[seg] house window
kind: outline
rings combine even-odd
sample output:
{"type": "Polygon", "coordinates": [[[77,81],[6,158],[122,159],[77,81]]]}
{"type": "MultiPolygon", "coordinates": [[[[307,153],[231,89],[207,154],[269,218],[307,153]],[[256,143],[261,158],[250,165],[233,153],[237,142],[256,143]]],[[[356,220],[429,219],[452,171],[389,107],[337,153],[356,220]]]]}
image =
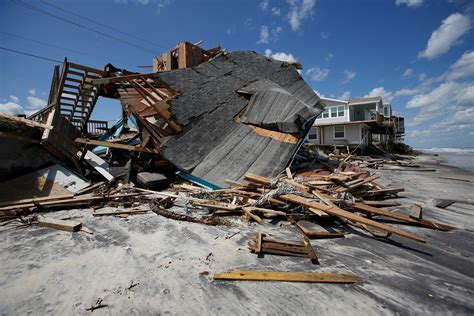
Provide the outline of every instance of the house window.
{"type": "Polygon", "coordinates": [[[308,135],[308,139],[311,140],[317,140],[317,128],[315,127],[311,127],[311,128],[308,135]]]}
{"type": "Polygon", "coordinates": [[[345,107],[343,104],[342,106],[338,106],[337,109],[337,116],[339,117],[343,117],[344,115],[345,107]]]}
{"type": "Polygon", "coordinates": [[[331,118],[336,117],[337,117],[337,107],[331,107],[330,110],[331,114],[331,118]]]}
{"type": "Polygon", "coordinates": [[[322,114],[322,118],[328,118],[329,116],[329,112],[327,108],[325,108],[322,114]]]}
{"type": "Polygon", "coordinates": [[[345,138],[345,127],[342,125],[338,126],[334,126],[334,139],[341,139],[345,138]]]}

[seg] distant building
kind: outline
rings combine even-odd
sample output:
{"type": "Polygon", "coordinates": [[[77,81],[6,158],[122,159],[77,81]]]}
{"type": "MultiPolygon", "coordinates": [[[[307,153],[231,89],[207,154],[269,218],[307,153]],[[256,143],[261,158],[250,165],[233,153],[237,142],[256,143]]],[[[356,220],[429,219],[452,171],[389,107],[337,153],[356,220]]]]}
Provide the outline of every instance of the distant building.
{"type": "Polygon", "coordinates": [[[315,121],[307,137],[308,142],[324,146],[348,146],[352,148],[358,147],[363,151],[373,142],[377,142],[386,143],[397,135],[397,124],[403,127],[404,132],[403,118],[398,119],[393,115],[391,105],[383,102],[381,97],[369,97],[360,99],[346,100],[348,101],[326,98],[321,98],[322,103],[325,105],[325,109],[315,121]]]}

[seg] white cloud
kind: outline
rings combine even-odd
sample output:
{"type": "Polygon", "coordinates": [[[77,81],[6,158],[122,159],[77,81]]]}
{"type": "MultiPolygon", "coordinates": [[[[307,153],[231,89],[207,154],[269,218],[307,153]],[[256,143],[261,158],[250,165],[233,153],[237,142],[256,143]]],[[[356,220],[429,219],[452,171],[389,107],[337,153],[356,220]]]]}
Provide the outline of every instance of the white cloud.
{"type": "Polygon", "coordinates": [[[265,56],[276,60],[287,62],[295,62],[297,61],[295,57],[290,53],[278,52],[273,54],[271,50],[270,49],[266,49],[265,52],[265,56]]]}
{"type": "Polygon", "coordinates": [[[356,76],[356,73],[353,71],[349,69],[345,69],[344,72],[344,73],[346,77],[346,78],[343,82],[343,83],[347,83],[351,80],[356,76]]]}
{"type": "Polygon", "coordinates": [[[329,73],[329,69],[321,69],[318,67],[313,67],[315,68],[311,68],[306,71],[306,75],[309,76],[310,79],[316,81],[322,81],[327,77],[329,73]]]}
{"type": "Polygon", "coordinates": [[[266,11],[268,9],[269,5],[269,0],[262,0],[260,3],[260,8],[262,11],[266,11]]]}
{"type": "Polygon", "coordinates": [[[258,44],[268,44],[270,40],[270,36],[268,28],[266,25],[262,25],[260,29],[260,33],[259,40],[257,43],[258,44]]]}
{"type": "Polygon", "coordinates": [[[322,39],[328,39],[329,38],[329,34],[326,32],[321,32],[320,35],[322,39]]]}
{"type": "Polygon", "coordinates": [[[281,33],[283,29],[281,26],[278,26],[272,29],[272,40],[275,41],[278,39],[279,33],[281,33]]]}
{"type": "Polygon", "coordinates": [[[27,91],[30,93],[28,94],[35,95],[36,94],[36,90],[35,89],[31,89],[27,91]]]}
{"type": "Polygon", "coordinates": [[[396,5],[398,6],[402,5],[406,5],[408,7],[418,7],[422,5],[423,4],[423,0],[396,0],[396,5]]]}
{"type": "Polygon", "coordinates": [[[409,68],[407,68],[404,72],[402,76],[406,78],[411,77],[414,73],[413,69],[409,68]]]}
{"type": "Polygon", "coordinates": [[[10,102],[10,101],[6,103],[0,103],[0,112],[12,115],[24,114],[26,112],[25,111],[22,106],[14,102],[10,102]]]}
{"type": "Polygon", "coordinates": [[[454,64],[450,66],[450,69],[446,76],[446,80],[454,80],[469,77],[474,75],[474,51],[468,51],[463,54],[454,64]]]}
{"type": "Polygon", "coordinates": [[[389,91],[386,91],[384,87],[378,87],[373,89],[366,95],[363,97],[382,97],[383,101],[386,102],[391,102],[393,98],[393,93],[389,91]]]}
{"type": "Polygon", "coordinates": [[[471,22],[469,16],[458,13],[453,13],[444,20],[439,28],[432,33],[430,38],[428,41],[426,49],[418,54],[418,58],[434,59],[449,51],[452,46],[456,44],[461,37],[471,28],[471,22]]]}
{"type": "Polygon", "coordinates": [[[278,40],[279,32],[280,34],[283,30],[282,26],[278,26],[270,30],[266,25],[262,25],[260,29],[260,33],[259,40],[256,44],[267,44],[271,42],[271,41],[275,41],[278,40]]]}
{"type": "Polygon", "coordinates": [[[419,81],[423,81],[426,80],[427,76],[427,75],[426,73],[422,73],[418,75],[418,77],[419,81]]]}
{"type": "Polygon", "coordinates": [[[340,97],[339,95],[339,99],[345,100],[349,100],[351,97],[352,96],[350,91],[345,91],[340,97]]]}
{"type": "Polygon", "coordinates": [[[333,59],[334,55],[332,53],[328,53],[325,58],[326,61],[328,62],[333,59]]]}
{"type": "Polygon", "coordinates": [[[281,11],[280,8],[274,7],[272,7],[271,10],[272,15],[279,16],[281,15],[281,11]]]}
{"type": "Polygon", "coordinates": [[[172,0],[115,0],[113,1],[120,4],[127,5],[128,3],[132,3],[136,5],[142,5],[146,6],[152,4],[156,6],[156,10],[157,14],[160,14],[161,10],[166,7],[170,5],[172,2],[172,0]]]}
{"type": "Polygon", "coordinates": [[[435,119],[437,117],[445,119],[457,111],[463,110],[467,107],[471,107],[474,103],[474,82],[458,82],[450,81],[441,83],[433,89],[425,93],[421,93],[416,95],[409,100],[406,105],[406,109],[414,109],[418,108],[421,110],[414,116],[412,125],[416,125],[423,122],[435,119]]]}
{"type": "Polygon", "coordinates": [[[403,96],[411,96],[420,93],[420,89],[418,88],[411,89],[405,88],[398,90],[394,93],[394,97],[403,96]]]}
{"type": "Polygon", "coordinates": [[[9,97],[10,101],[15,102],[13,103],[17,103],[19,102],[19,98],[17,96],[11,95],[9,97]]]}
{"type": "Polygon", "coordinates": [[[288,14],[288,19],[291,27],[293,31],[297,31],[301,28],[303,21],[312,15],[314,11],[315,5],[315,0],[287,0],[290,7],[290,11],[288,14]]]}
{"type": "Polygon", "coordinates": [[[458,84],[454,82],[447,82],[449,83],[444,83],[440,85],[436,88],[428,93],[424,94],[419,94],[415,96],[407,102],[406,108],[408,109],[424,107],[429,106],[433,106],[438,103],[443,103],[448,105],[449,101],[452,101],[453,97],[452,93],[459,88],[458,84]]]}
{"type": "Polygon", "coordinates": [[[46,100],[37,97],[31,96],[27,96],[27,98],[26,98],[31,108],[35,109],[39,109],[45,106],[46,106],[46,100]]]}

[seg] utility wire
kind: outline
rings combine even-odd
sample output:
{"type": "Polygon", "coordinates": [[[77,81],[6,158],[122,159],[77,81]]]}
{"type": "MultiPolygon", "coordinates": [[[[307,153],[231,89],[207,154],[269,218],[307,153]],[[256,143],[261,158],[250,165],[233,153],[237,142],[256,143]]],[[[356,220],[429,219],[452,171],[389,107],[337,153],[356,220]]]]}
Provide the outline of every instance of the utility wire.
{"type": "Polygon", "coordinates": [[[122,40],[120,38],[94,29],[81,24],[62,17],[48,12],[41,9],[30,4],[25,3],[19,0],[11,0],[14,4],[22,6],[31,10],[36,11],[41,13],[55,18],[62,21],[76,26],[90,31],[100,35],[117,41],[121,43],[149,52],[155,55],[155,52],[149,49],[139,45],[137,45],[128,41],[122,40]]]}
{"type": "MultiPolygon", "coordinates": [[[[109,59],[109,57],[93,54],[86,52],[70,49],[52,44],[44,42],[34,39],[28,38],[18,35],[7,32],[0,31],[0,33],[5,34],[5,35],[36,43],[43,45],[68,51],[78,54],[86,55],[90,56],[107,60],[109,59]]],[[[128,66],[135,67],[136,67],[124,61],[117,60],[115,61],[121,61],[119,62],[128,66]]]]}
{"type": "Polygon", "coordinates": [[[24,52],[15,50],[0,46],[0,49],[12,52],[19,54],[20,54],[45,60],[50,61],[57,63],[61,63],[64,61],[61,61],[45,57],[24,52]]]}
{"type": "Polygon", "coordinates": [[[163,46],[164,45],[154,43],[130,33],[125,32],[118,29],[99,22],[87,17],[65,9],[61,7],[48,2],[44,0],[40,0],[40,2],[47,5],[59,10],[80,18],[96,24],[114,31],[121,34],[131,37],[135,39],[151,45],[154,46],[159,46],[165,48],[167,47],[163,46]]]}

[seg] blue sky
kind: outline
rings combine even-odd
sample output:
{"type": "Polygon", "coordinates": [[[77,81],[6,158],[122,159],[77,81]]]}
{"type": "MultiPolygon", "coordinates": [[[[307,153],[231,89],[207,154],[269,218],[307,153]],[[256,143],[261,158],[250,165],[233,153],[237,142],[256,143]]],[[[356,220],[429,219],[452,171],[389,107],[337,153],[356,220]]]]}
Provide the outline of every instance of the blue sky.
{"type": "MultiPolygon", "coordinates": [[[[85,1],[57,0],[1,0],[0,5],[0,46],[61,61],[67,56],[70,61],[99,68],[110,62],[116,66],[134,71],[149,72],[135,66],[151,64],[152,58],[173,47],[180,41],[204,41],[203,47],[212,47],[217,43],[229,51],[252,50],[276,59],[301,61],[303,65],[302,77],[322,96],[337,98],[350,98],[379,95],[392,104],[395,111],[405,117],[408,134],[405,141],[417,148],[446,147],[474,147],[474,6],[471,1],[455,0],[299,0],[279,1],[275,0],[253,1],[107,0],[85,1]]],[[[45,105],[48,93],[54,62],[33,58],[0,49],[0,111],[12,113],[31,112],[45,105]]],[[[119,114],[119,101],[101,99],[93,115],[97,119],[114,120],[119,114]]]]}

